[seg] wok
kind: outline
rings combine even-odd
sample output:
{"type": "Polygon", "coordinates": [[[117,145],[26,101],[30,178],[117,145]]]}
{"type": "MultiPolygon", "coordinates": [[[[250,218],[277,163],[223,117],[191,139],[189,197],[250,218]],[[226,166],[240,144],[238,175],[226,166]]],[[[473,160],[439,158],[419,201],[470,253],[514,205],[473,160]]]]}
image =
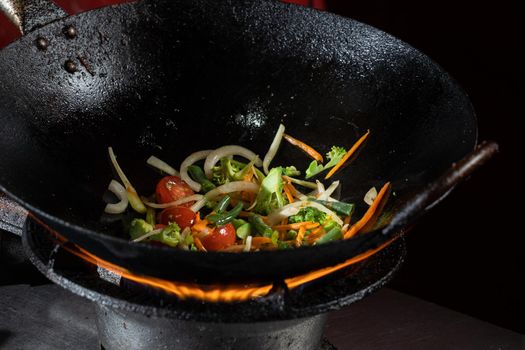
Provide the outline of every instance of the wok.
{"type": "MultiPolygon", "coordinates": [[[[141,274],[177,280],[222,281],[272,280],[334,265],[398,236],[411,222],[496,150],[494,143],[475,150],[477,131],[476,119],[467,95],[445,71],[423,54],[394,37],[357,21],[275,1],[154,0],[137,2],[102,8],[70,17],[47,1],[3,1],[2,6],[26,34],[0,52],[0,189],[63,236],[100,257],[141,274]],[[285,124],[288,132],[324,153],[333,145],[349,146],[369,128],[372,135],[356,161],[334,177],[342,181],[341,199],[358,203],[358,215],[366,210],[362,198],[369,188],[391,181],[394,189],[386,210],[395,214],[390,224],[349,240],[293,250],[236,254],[191,252],[143,244],[131,244],[120,222],[104,219],[102,195],[113,175],[106,148],[113,145],[120,163],[140,194],[150,195],[160,175],[144,165],[151,153],[176,166],[191,152],[237,143],[264,155],[280,122],[285,124]]],[[[309,160],[294,147],[283,145],[273,164],[295,165],[304,170],[309,160]]]]}

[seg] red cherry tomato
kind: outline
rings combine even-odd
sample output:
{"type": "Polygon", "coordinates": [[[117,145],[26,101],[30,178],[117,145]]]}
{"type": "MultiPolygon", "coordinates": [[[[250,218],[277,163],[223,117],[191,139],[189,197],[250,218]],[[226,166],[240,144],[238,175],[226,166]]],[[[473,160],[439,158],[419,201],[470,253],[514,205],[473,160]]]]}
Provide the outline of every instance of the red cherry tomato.
{"type": "MultiPolygon", "coordinates": [[[[158,203],[167,203],[172,202],[177,200],[194,194],[193,190],[189,186],[186,182],[183,181],[180,177],[174,176],[166,176],[160,180],[156,187],[156,197],[158,203]]],[[[191,206],[194,202],[190,202],[180,205],[187,207],[191,206]]]]}
{"type": "Polygon", "coordinates": [[[214,251],[224,249],[234,244],[236,240],[236,235],[234,226],[229,223],[225,225],[217,227],[213,232],[201,239],[202,244],[207,251],[214,251]]]}
{"type": "Polygon", "coordinates": [[[168,225],[170,221],[171,222],[175,222],[182,230],[187,227],[191,227],[194,223],[195,219],[195,213],[190,209],[186,207],[171,207],[163,210],[159,215],[159,222],[164,225],[168,225]]]}

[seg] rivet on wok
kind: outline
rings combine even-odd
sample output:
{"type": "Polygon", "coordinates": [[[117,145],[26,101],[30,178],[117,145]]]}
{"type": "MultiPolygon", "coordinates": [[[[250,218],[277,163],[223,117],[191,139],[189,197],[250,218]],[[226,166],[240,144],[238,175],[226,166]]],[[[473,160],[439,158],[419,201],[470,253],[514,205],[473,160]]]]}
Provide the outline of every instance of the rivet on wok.
{"type": "Polygon", "coordinates": [[[77,36],[77,32],[76,28],[71,25],[67,25],[63,30],[64,35],[69,39],[73,39],[77,36]]]}
{"type": "Polygon", "coordinates": [[[65,70],[69,73],[75,73],[77,69],[77,67],[75,63],[71,60],[67,60],[64,65],[65,70]]]}
{"type": "Polygon", "coordinates": [[[48,40],[42,37],[38,37],[36,40],[36,45],[39,50],[45,51],[47,48],[49,44],[48,40]]]}

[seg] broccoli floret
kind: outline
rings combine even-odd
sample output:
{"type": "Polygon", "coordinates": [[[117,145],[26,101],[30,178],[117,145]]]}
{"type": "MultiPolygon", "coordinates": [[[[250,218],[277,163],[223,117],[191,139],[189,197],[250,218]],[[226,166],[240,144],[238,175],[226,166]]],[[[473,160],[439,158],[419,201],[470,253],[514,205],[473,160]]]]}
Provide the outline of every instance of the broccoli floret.
{"type": "Polygon", "coordinates": [[[159,234],[152,236],[154,240],[160,241],[162,243],[170,246],[175,247],[182,241],[180,233],[180,227],[176,223],[172,222],[169,225],[162,229],[162,230],[159,234]]]}
{"type": "Polygon", "coordinates": [[[306,207],[299,210],[297,214],[289,217],[288,220],[289,223],[294,223],[308,221],[317,222],[322,224],[326,220],[327,214],[315,208],[311,207],[306,207]]]}
{"type": "Polygon", "coordinates": [[[282,168],[278,167],[270,170],[270,171],[266,177],[262,182],[256,199],[257,203],[255,211],[260,214],[265,215],[269,214],[272,210],[283,207],[286,203],[283,194],[282,168]]]}
{"type": "Polygon", "coordinates": [[[341,160],[346,153],[346,152],[345,148],[336,146],[332,146],[331,150],[326,154],[327,159],[329,159],[329,161],[324,167],[325,170],[334,166],[341,160]]]}
{"type": "Polygon", "coordinates": [[[153,226],[142,219],[133,219],[130,228],[129,233],[132,239],[135,239],[144,235],[149,232],[153,230],[153,226]]]}
{"type": "Polygon", "coordinates": [[[302,173],[298,170],[297,170],[295,166],[287,166],[289,167],[284,167],[282,170],[283,175],[293,177],[302,175],[300,174],[302,173]]]}
{"type": "Polygon", "coordinates": [[[313,160],[309,165],[305,172],[306,176],[304,177],[307,179],[312,177],[316,175],[324,170],[324,166],[321,164],[317,164],[319,163],[315,160],[313,160]]]}

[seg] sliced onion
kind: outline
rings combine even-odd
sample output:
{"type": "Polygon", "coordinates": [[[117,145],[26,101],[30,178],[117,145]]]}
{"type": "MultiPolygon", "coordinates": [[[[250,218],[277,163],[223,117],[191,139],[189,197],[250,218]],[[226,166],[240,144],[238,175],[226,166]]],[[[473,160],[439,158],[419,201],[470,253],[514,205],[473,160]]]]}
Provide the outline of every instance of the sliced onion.
{"type": "Polygon", "coordinates": [[[131,241],[132,242],[136,243],[137,242],[143,241],[145,239],[149,237],[157,234],[163,231],[161,230],[163,229],[155,229],[131,241]]]}
{"type": "Polygon", "coordinates": [[[121,184],[115,180],[112,180],[109,185],[108,188],[112,193],[116,195],[119,200],[119,203],[111,203],[107,204],[104,210],[106,213],[113,214],[118,214],[123,213],[126,209],[128,205],[127,193],[125,188],[121,184]]]}
{"type": "Polygon", "coordinates": [[[146,162],[150,165],[162,171],[163,172],[173,176],[180,176],[179,172],[173,168],[168,164],[160,159],[152,155],[148,158],[146,162]]]}
{"type": "Polygon", "coordinates": [[[318,189],[318,185],[316,183],[302,180],[294,178],[287,176],[283,176],[283,178],[291,182],[299,185],[304,187],[316,190],[318,189]]]}
{"type": "Polygon", "coordinates": [[[263,163],[263,169],[266,175],[269,171],[269,166],[271,162],[275,156],[277,152],[283,137],[284,131],[285,133],[285,128],[283,124],[280,124],[278,129],[272,142],[269,149],[264,158],[263,163]]]}
{"type": "Polygon", "coordinates": [[[206,205],[207,199],[208,198],[204,197],[203,198],[199,200],[190,207],[191,210],[196,213],[206,205]]]}
{"type": "Polygon", "coordinates": [[[318,180],[316,180],[317,190],[319,196],[323,194],[325,192],[325,188],[323,184],[318,180]]]}
{"type": "Polygon", "coordinates": [[[375,187],[372,187],[365,195],[363,199],[365,203],[369,205],[370,206],[372,205],[378,194],[378,193],[375,187]]]}
{"type": "Polygon", "coordinates": [[[249,252],[251,249],[252,240],[252,236],[250,234],[246,239],[244,249],[243,247],[243,252],[249,252]]]}
{"type": "Polygon", "coordinates": [[[210,178],[212,177],[212,169],[219,160],[224,157],[233,156],[240,156],[245,158],[251,161],[255,160],[255,165],[259,167],[263,164],[255,153],[248,149],[241,146],[235,145],[228,145],[219,148],[211,152],[206,158],[204,166],[204,171],[207,177],[210,178]]]}
{"type": "Polygon", "coordinates": [[[233,192],[246,192],[257,193],[259,190],[259,185],[252,182],[246,181],[233,181],[220,186],[206,193],[205,197],[209,200],[211,200],[221,195],[227,194],[233,192]]]}
{"type": "Polygon", "coordinates": [[[147,206],[152,208],[161,209],[178,206],[182,204],[194,201],[197,201],[203,198],[204,196],[200,194],[195,194],[190,196],[189,196],[167,203],[160,204],[152,202],[151,202],[144,198],[142,198],[143,203],[147,206]]]}
{"type": "Polygon", "coordinates": [[[306,207],[313,207],[325,213],[331,217],[335,222],[341,226],[343,225],[343,222],[336,213],[327,208],[323,205],[319,203],[306,200],[301,201],[292,203],[274,211],[268,215],[267,220],[267,224],[271,226],[275,225],[282,220],[290,216],[297,214],[301,208],[306,207]]]}
{"type": "Polygon", "coordinates": [[[332,193],[336,190],[340,183],[340,181],[334,181],[336,182],[332,182],[332,183],[324,192],[320,193],[318,197],[316,197],[320,200],[329,200],[330,197],[332,193]]]}
{"type": "Polygon", "coordinates": [[[257,204],[257,202],[255,199],[254,201],[250,206],[245,209],[246,211],[250,211],[254,209],[257,204]]]}
{"type": "Polygon", "coordinates": [[[181,179],[187,183],[195,192],[199,192],[201,188],[201,185],[190,177],[187,170],[190,165],[192,165],[198,161],[205,159],[213,150],[203,150],[193,153],[184,160],[181,164],[180,173],[181,179]]]}
{"type": "Polygon", "coordinates": [[[136,191],[124,173],[117,161],[114,153],[112,147],[108,147],[108,152],[112,163],[118,175],[123,183],[125,188],[126,188],[127,194],[128,199],[133,209],[140,213],[144,214],[147,210],[136,191]]]}

